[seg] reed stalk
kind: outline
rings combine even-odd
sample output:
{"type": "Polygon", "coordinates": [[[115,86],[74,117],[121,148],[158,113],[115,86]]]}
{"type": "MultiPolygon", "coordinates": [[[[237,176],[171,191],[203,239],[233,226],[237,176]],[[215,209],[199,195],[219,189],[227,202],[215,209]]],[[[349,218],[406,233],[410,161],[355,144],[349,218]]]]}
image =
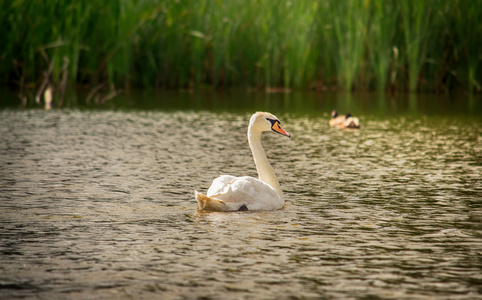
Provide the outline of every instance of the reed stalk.
{"type": "Polygon", "coordinates": [[[418,77],[421,69],[425,61],[427,46],[428,35],[430,34],[430,23],[434,0],[420,1],[416,0],[398,1],[400,9],[405,43],[405,51],[408,68],[408,88],[410,92],[416,92],[418,85],[418,77]]]}
{"type": "MultiPolygon", "coordinates": [[[[391,65],[393,64],[393,48],[397,47],[395,38],[397,31],[397,22],[398,22],[396,5],[393,2],[381,0],[373,0],[369,3],[370,7],[370,12],[367,39],[366,40],[371,70],[373,71],[375,80],[375,90],[382,91],[388,87],[387,83],[389,79],[391,65]]],[[[397,72],[399,70],[392,70],[393,72],[397,72]]]]}
{"type": "Polygon", "coordinates": [[[335,45],[334,60],[338,77],[339,85],[349,92],[352,88],[364,53],[364,41],[366,33],[368,10],[365,1],[344,1],[332,0],[328,2],[326,15],[330,20],[332,27],[330,41],[335,45]]]}
{"type": "Polygon", "coordinates": [[[457,61],[462,61],[456,70],[457,73],[462,75],[459,79],[466,87],[470,91],[482,92],[482,61],[480,41],[480,37],[482,33],[482,1],[455,1],[455,6],[450,8],[451,12],[450,16],[452,16],[454,20],[452,24],[455,29],[455,36],[453,40],[455,48],[455,53],[457,61]]]}

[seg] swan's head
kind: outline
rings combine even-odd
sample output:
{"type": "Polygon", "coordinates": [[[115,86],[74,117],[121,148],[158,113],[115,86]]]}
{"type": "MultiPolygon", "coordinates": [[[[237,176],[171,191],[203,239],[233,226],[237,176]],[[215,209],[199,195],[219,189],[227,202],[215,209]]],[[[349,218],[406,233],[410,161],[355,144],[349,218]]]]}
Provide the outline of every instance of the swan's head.
{"type": "Polygon", "coordinates": [[[281,127],[281,123],[277,117],[270,113],[264,112],[257,112],[251,117],[250,122],[250,126],[262,132],[267,131],[273,131],[288,137],[291,135],[281,127]]]}

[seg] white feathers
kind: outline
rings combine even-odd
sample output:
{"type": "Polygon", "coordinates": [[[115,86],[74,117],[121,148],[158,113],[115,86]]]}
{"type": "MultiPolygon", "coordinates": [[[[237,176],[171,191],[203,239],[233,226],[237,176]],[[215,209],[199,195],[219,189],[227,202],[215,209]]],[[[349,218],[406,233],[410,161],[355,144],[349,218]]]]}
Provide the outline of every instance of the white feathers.
{"type": "Polygon", "coordinates": [[[227,175],[222,175],[214,180],[207,193],[208,197],[220,200],[224,202],[229,210],[237,210],[244,205],[250,210],[273,210],[282,208],[284,203],[283,200],[272,187],[260,180],[249,176],[237,177],[227,175]]]}

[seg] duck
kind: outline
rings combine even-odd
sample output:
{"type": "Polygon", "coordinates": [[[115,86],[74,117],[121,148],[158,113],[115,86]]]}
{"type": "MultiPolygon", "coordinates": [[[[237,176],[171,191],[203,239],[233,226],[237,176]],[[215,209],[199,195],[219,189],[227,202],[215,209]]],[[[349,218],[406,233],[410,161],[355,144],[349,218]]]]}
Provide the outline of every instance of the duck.
{"type": "Polygon", "coordinates": [[[248,211],[277,210],[284,207],[284,200],[283,193],[278,180],[262,146],[261,137],[263,132],[274,132],[290,138],[292,136],[282,128],[280,120],[273,114],[266,112],[256,112],[250,119],[247,134],[248,143],[251,151],[258,174],[258,178],[247,176],[237,177],[229,175],[222,175],[214,179],[206,194],[194,191],[195,199],[197,200],[199,210],[218,211],[248,211]]]}
{"type": "Polygon", "coordinates": [[[337,111],[333,110],[331,114],[332,117],[329,122],[330,127],[338,127],[342,129],[359,129],[360,127],[358,118],[354,117],[349,113],[345,115],[339,116],[337,111]]]}
{"type": "Polygon", "coordinates": [[[343,116],[338,115],[338,114],[337,110],[333,110],[331,114],[331,118],[332,117],[329,122],[330,127],[334,127],[338,126],[346,120],[346,115],[341,115],[343,116]]]}
{"type": "Polygon", "coordinates": [[[347,114],[346,120],[339,125],[339,128],[344,129],[359,129],[360,127],[359,121],[358,118],[354,117],[350,116],[352,115],[347,114]]]}

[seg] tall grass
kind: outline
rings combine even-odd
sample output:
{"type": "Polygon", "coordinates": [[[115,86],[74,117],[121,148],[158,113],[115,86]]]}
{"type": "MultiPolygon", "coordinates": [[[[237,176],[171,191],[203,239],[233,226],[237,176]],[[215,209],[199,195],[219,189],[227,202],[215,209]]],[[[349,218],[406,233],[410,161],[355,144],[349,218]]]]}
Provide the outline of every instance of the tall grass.
{"type": "Polygon", "coordinates": [[[365,48],[365,42],[367,31],[368,1],[355,1],[347,2],[336,0],[326,1],[324,16],[328,18],[331,28],[327,41],[333,43],[334,47],[333,56],[338,78],[338,84],[347,90],[351,90],[357,74],[359,70],[365,48]]]}
{"type": "Polygon", "coordinates": [[[398,32],[397,8],[395,3],[391,1],[379,0],[372,0],[370,4],[371,6],[369,20],[368,30],[366,38],[366,47],[368,54],[368,59],[375,83],[375,88],[380,91],[386,88],[390,79],[390,85],[396,81],[397,71],[397,59],[396,55],[399,46],[395,39],[398,32]]]}
{"type": "Polygon", "coordinates": [[[344,90],[371,89],[381,91],[392,89],[416,91],[482,90],[482,51],[479,40],[482,35],[482,1],[448,0],[392,0],[357,0],[351,1],[329,0],[276,1],[266,0],[239,0],[227,1],[205,0],[188,1],[166,0],[123,0],[115,2],[91,1],[50,1],[0,0],[0,86],[17,85],[27,88],[40,86],[46,76],[53,85],[60,85],[66,78],[69,85],[79,85],[102,89],[142,87],[189,88],[219,88],[227,86],[240,86],[254,88],[276,87],[293,88],[336,88],[344,90]]]}
{"type": "Polygon", "coordinates": [[[398,1],[403,27],[403,31],[405,42],[405,54],[408,66],[408,87],[411,92],[416,91],[417,88],[418,76],[426,58],[427,47],[429,35],[431,34],[430,29],[433,6],[434,6],[434,0],[419,1],[417,0],[398,1]]]}
{"type": "Polygon", "coordinates": [[[482,30],[482,5],[481,1],[465,1],[459,0],[454,7],[446,8],[451,10],[447,13],[452,19],[450,26],[455,29],[452,39],[454,45],[455,59],[461,62],[454,71],[461,75],[460,79],[463,85],[469,90],[473,90],[482,91],[482,47],[480,41],[482,30]]]}

